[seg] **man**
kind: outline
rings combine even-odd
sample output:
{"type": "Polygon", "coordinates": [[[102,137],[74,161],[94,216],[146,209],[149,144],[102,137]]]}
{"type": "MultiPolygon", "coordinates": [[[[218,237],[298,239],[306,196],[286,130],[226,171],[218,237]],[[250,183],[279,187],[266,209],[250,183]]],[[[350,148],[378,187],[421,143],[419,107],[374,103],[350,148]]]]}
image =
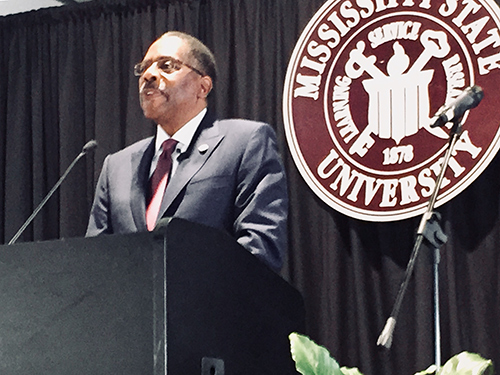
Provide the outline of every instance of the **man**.
{"type": "Polygon", "coordinates": [[[106,158],[100,176],[87,230],[87,236],[152,230],[161,217],[177,217],[225,230],[247,249],[276,271],[281,268],[286,245],[287,191],[283,167],[278,155],[274,131],[269,125],[246,120],[217,120],[207,108],[207,99],[216,78],[215,60],[209,49],[194,37],[180,32],[168,32],[151,45],[142,62],[136,65],[135,73],[139,78],[140,101],[145,117],[158,124],[156,136],[142,140],[106,158]],[[156,177],[156,168],[169,170],[156,177]],[[164,140],[168,145],[162,155],[164,140]],[[168,160],[167,164],[158,160],[168,160]]]}

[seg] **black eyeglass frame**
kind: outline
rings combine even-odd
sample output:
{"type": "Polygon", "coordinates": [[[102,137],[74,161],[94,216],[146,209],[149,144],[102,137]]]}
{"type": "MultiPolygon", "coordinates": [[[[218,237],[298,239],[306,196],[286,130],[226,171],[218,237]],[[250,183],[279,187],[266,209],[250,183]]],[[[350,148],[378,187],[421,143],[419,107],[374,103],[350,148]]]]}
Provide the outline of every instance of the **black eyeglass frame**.
{"type": "Polygon", "coordinates": [[[150,68],[153,64],[157,64],[158,69],[163,71],[168,74],[170,74],[181,69],[183,65],[189,68],[198,74],[202,77],[206,75],[199,70],[194,67],[179,60],[173,57],[169,56],[162,56],[153,61],[149,60],[146,60],[136,64],[134,67],[134,75],[138,77],[142,76],[146,70],[150,68]],[[167,63],[171,64],[171,66],[165,67],[164,65],[167,63]]]}

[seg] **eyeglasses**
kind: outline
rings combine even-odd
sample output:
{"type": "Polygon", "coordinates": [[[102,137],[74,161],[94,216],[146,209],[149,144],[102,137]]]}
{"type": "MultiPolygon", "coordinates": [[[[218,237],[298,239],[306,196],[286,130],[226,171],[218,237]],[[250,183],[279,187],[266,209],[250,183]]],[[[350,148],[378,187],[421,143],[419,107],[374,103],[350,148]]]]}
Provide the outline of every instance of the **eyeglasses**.
{"type": "Polygon", "coordinates": [[[143,61],[139,63],[134,66],[134,75],[139,77],[140,76],[155,63],[157,64],[157,68],[168,74],[170,74],[181,69],[183,65],[186,66],[201,76],[206,76],[201,71],[179,60],[169,56],[159,58],[154,61],[149,60],[143,61]]]}

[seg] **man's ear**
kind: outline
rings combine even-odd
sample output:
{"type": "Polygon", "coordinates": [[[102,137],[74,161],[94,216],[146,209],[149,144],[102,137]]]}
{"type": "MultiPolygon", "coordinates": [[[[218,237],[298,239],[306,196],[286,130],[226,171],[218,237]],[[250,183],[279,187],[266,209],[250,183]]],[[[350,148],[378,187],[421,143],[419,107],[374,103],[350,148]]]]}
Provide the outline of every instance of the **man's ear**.
{"type": "Polygon", "coordinates": [[[211,77],[207,76],[204,76],[200,78],[200,97],[205,98],[207,97],[212,89],[213,85],[211,77]]]}

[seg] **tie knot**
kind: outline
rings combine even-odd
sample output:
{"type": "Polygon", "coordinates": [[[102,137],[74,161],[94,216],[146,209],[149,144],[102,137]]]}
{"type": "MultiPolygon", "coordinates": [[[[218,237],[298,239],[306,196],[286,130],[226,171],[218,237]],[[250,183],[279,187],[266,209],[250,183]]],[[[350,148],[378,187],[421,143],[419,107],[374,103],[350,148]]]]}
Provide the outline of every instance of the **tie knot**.
{"type": "Polygon", "coordinates": [[[174,139],[170,138],[163,142],[161,148],[162,146],[163,153],[167,155],[171,155],[175,148],[178,142],[174,139]]]}

